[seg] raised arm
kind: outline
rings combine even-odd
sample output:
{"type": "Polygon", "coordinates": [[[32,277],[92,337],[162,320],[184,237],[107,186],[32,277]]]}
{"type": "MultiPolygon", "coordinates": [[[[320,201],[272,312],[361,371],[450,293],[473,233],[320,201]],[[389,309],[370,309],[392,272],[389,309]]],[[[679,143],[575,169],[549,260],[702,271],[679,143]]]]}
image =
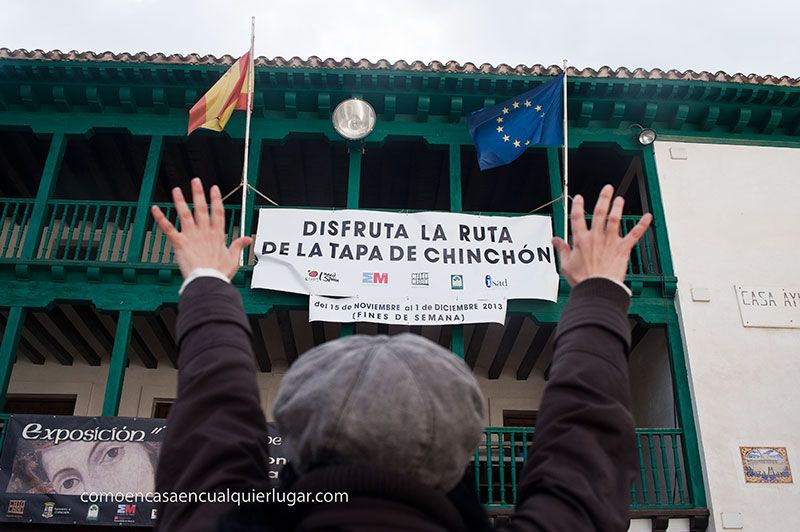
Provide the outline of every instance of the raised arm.
{"type": "Polygon", "coordinates": [[[591,230],[587,229],[581,196],[575,197],[572,210],[573,248],[559,238],[553,239],[561,261],[562,271],[573,290],[557,326],[551,376],[543,396],[531,451],[520,482],[519,502],[510,527],[515,531],[621,532],[627,530],[631,488],[637,465],[634,424],[631,414],[627,356],[630,342],[630,332],[627,318],[630,296],[623,283],[631,249],[650,224],[652,217],[647,213],[629,234],[622,238],[619,233],[624,200],[618,197],[609,211],[613,188],[607,185],[601,193],[594,211],[591,230]]]}
{"type": "MultiPolygon", "coordinates": [[[[157,207],[153,207],[153,216],[174,247],[176,258],[185,279],[179,301],[177,327],[178,355],[178,390],[176,400],[170,411],[156,475],[157,492],[215,492],[225,490],[249,490],[266,482],[266,422],[260,404],[249,326],[239,293],[229,282],[238,269],[239,252],[249,243],[249,238],[238,238],[228,249],[225,245],[224,214],[219,188],[212,187],[210,216],[201,182],[195,178],[192,182],[194,214],[190,211],[179,189],[173,189],[173,196],[181,224],[181,232],[177,231],[157,207]]],[[[171,503],[162,506],[156,529],[173,532],[215,530],[218,518],[232,506],[226,504],[212,503],[201,504],[171,503]]]]}

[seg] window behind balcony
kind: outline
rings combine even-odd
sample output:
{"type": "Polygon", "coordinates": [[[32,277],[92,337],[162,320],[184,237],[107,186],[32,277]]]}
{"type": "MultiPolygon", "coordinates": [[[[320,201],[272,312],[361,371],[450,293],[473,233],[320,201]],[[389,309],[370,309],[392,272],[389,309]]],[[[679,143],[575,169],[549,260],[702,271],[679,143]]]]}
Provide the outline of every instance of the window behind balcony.
{"type": "Polygon", "coordinates": [[[76,395],[39,395],[17,394],[8,394],[3,412],[10,414],[22,414],[53,415],[70,416],[74,414],[76,399],[76,395]]]}

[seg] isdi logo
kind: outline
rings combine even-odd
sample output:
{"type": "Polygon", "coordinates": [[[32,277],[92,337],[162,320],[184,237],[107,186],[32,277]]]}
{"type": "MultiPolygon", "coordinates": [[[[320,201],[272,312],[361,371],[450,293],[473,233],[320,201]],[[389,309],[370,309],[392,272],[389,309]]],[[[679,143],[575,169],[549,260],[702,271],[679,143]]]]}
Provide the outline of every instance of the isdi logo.
{"type": "Polygon", "coordinates": [[[362,284],[376,284],[387,285],[389,282],[388,277],[388,273],[384,272],[362,272],[362,284]]]}
{"type": "Polygon", "coordinates": [[[485,275],[485,286],[488,288],[506,288],[510,285],[507,278],[502,279],[498,279],[494,278],[490,275],[485,275]]]}

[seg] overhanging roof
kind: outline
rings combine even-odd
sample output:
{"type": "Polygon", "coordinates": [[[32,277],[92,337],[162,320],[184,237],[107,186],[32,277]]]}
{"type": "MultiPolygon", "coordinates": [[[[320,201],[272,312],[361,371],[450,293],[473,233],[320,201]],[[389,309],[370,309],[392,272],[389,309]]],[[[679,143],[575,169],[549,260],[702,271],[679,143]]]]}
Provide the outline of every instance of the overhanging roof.
{"type": "MultiPolygon", "coordinates": [[[[341,60],[327,59],[312,56],[305,60],[298,57],[287,59],[280,57],[269,59],[260,55],[255,61],[256,66],[283,68],[302,68],[388,70],[404,72],[536,76],[560,75],[562,68],[556,65],[546,66],[538,64],[529,66],[500,64],[496,66],[486,63],[479,65],[469,62],[462,64],[455,61],[425,63],[421,61],[409,62],[402,60],[392,63],[384,59],[373,62],[366,59],[354,60],[348,57],[341,60]]],[[[597,69],[569,67],[567,71],[570,77],[585,78],[606,78],[626,80],[659,80],[717,82],[789,87],[800,87],[800,78],[781,76],[717,72],[685,70],[687,71],[637,68],[632,70],[624,67],[613,69],[607,65],[597,69]]],[[[0,59],[91,62],[226,66],[232,64],[237,58],[228,54],[218,57],[213,55],[148,53],[79,52],[74,50],[70,52],[34,50],[0,48],[0,59]]]]}

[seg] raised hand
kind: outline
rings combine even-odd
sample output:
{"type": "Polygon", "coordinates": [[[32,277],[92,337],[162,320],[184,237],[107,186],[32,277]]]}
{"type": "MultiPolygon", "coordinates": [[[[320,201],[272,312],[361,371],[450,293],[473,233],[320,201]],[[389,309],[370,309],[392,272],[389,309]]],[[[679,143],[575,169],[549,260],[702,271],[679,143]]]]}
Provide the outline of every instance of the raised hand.
{"type": "Polygon", "coordinates": [[[625,236],[620,235],[620,226],[624,203],[623,197],[617,197],[611,202],[614,191],[612,185],[605,185],[602,190],[595,206],[591,225],[591,229],[587,229],[584,211],[584,201],[582,196],[578,195],[573,200],[571,212],[572,238],[572,247],[561,238],[555,237],[552,242],[559,255],[562,272],[571,287],[589,278],[598,277],[606,278],[622,283],[626,273],[631,250],[645,232],[652,221],[652,215],[648,213],[644,214],[635,227],[625,236]]]}
{"type": "Polygon", "coordinates": [[[239,268],[239,257],[243,249],[251,243],[251,237],[241,237],[234,240],[228,248],[225,244],[226,236],[224,231],[225,217],[220,190],[215,184],[210,191],[211,204],[210,215],[202,183],[199,178],[194,178],[191,183],[194,208],[194,216],[190,210],[179,187],[172,189],[172,195],[182,230],[178,231],[157,206],[151,208],[152,214],[160,229],[164,232],[174,249],[176,258],[184,279],[196,268],[213,268],[232,278],[239,268]]]}

